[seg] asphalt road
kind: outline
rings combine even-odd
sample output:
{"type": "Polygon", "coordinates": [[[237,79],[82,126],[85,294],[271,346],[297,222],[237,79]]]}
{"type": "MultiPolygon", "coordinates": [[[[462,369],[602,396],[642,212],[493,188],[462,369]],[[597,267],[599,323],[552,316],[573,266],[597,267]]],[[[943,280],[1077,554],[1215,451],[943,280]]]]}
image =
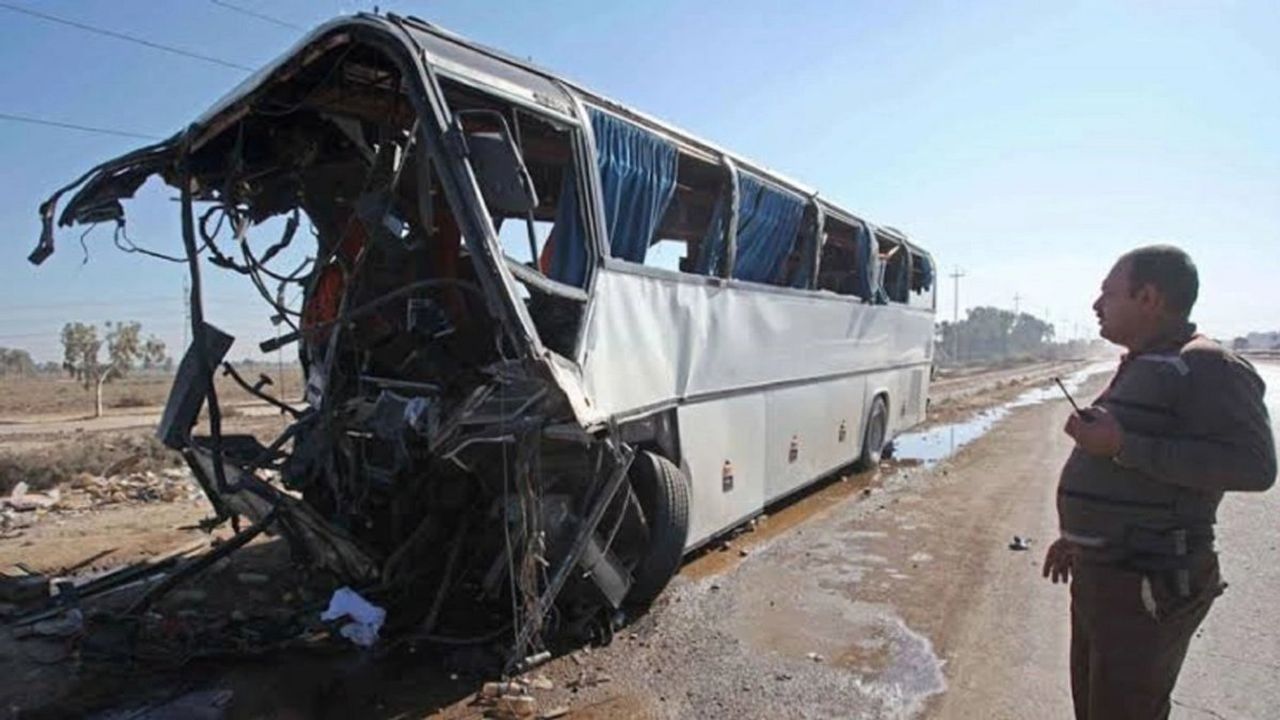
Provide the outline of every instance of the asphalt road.
{"type": "MultiPolygon", "coordinates": [[[[553,702],[569,702],[577,717],[813,717],[1070,718],[1068,591],[1039,577],[1044,548],[1056,535],[1054,493],[1058,471],[1072,446],[1060,429],[1069,410],[1064,400],[1051,400],[1012,410],[985,434],[937,465],[888,472],[864,490],[858,478],[831,486],[767,519],[761,530],[687,566],[659,607],[608,648],[552,666],[552,674],[607,672],[612,682],[569,695],[557,690],[553,702]],[[1031,538],[1030,551],[1011,550],[1013,535],[1031,538]]],[[[1280,707],[1280,628],[1276,624],[1280,581],[1273,519],[1280,510],[1280,492],[1228,496],[1222,506],[1219,531],[1224,575],[1232,586],[1215,606],[1194,644],[1174,697],[1176,718],[1275,718],[1280,707]]],[[[1280,417],[1280,365],[1264,366],[1273,416],[1280,417]]],[[[1088,399],[1099,390],[1106,376],[1097,376],[1078,393],[1088,399]]]]}
{"type": "MultiPolygon", "coordinates": [[[[1066,588],[1045,583],[1032,569],[1041,560],[1044,543],[1039,542],[1028,563],[1003,562],[999,552],[991,553],[982,570],[986,580],[967,599],[960,623],[962,631],[947,644],[949,690],[934,702],[930,716],[952,718],[1070,718],[1067,652],[1069,641],[1066,588]]],[[[1218,601],[1194,641],[1174,696],[1174,718],[1274,719],[1280,712],[1280,631],[1276,598],[1280,596],[1280,577],[1274,519],[1280,511],[1280,492],[1228,495],[1221,506],[1218,533],[1224,577],[1231,586],[1218,601]]],[[[1056,469],[1070,445],[1057,429],[1063,410],[1056,403],[1030,411],[983,442],[1020,441],[1026,452],[990,457],[985,467],[1015,502],[995,522],[1007,528],[1021,523],[1047,541],[1056,522],[1052,509],[1052,485],[1034,481],[1036,476],[1056,469]]],[[[1280,417],[1280,364],[1260,365],[1269,388],[1268,404],[1273,417],[1280,417]]]]}

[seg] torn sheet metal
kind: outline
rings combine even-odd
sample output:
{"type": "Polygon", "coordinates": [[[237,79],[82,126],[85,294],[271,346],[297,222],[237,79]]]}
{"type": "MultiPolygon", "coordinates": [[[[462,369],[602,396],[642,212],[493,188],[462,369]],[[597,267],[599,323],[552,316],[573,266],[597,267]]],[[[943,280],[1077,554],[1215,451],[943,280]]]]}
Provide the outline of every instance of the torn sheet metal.
{"type": "MultiPolygon", "coordinates": [[[[157,432],[164,444],[180,451],[215,511],[206,528],[229,521],[238,532],[221,552],[231,552],[267,533],[285,539],[297,564],[387,610],[380,637],[509,644],[504,661],[540,655],[553,633],[589,635],[608,623],[617,607],[648,603],[674,571],[686,528],[673,526],[663,544],[648,525],[654,492],[637,492],[629,464],[637,445],[656,439],[632,427],[628,442],[595,404],[572,362],[591,300],[586,278],[579,287],[548,276],[538,256],[525,264],[506,257],[496,231],[499,224],[553,222],[587,190],[576,182],[581,127],[568,91],[560,82],[412,20],[363,14],[324,25],[234,90],[174,138],[102,164],[58,191],[41,207],[42,235],[31,260],[39,264],[53,251],[54,226],[124,221],[122,202],[153,176],[180,192],[183,241],[192,290],[192,336],[157,432]],[[249,384],[227,361],[233,339],[204,318],[201,273],[211,271],[241,274],[281,332],[258,348],[294,353],[306,379],[299,397],[273,397],[266,383],[249,384]],[[288,425],[275,436],[223,423],[214,373],[220,370],[251,394],[281,409],[288,425]],[[658,546],[677,551],[645,585],[648,596],[634,597],[637,574],[658,546]],[[473,83],[461,83],[430,63],[433,58],[471,69],[473,83]],[[287,218],[285,235],[262,239],[259,226],[271,218],[287,218]],[[305,261],[280,259],[310,240],[305,261]]],[[[160,586],[163,590],[204,569],[211,556],[185,565],[160,586]]],[[[685,483],[666,482],[666,492],[686,492],[685,483]]]]}

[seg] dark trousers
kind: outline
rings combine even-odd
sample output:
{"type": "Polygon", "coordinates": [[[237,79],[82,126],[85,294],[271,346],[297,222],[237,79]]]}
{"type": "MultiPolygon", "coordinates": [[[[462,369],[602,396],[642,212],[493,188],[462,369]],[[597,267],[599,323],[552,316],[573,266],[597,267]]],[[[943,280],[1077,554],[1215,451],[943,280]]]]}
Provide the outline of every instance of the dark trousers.
{"type": "Polygon", "coordinates": [[[1072,608],[1071,676],[1075,712],[1077,720],[1145,720],[1169,717],[1170,698],[1193,634],[1222,590],[1216,553],[1206,551],[1192,558],[1189,573],[1189,595],[1180,594],[1176,574],[1171,571],[1145,572],[1083,560],[1076,563],[1071,588],[1072,608]]]}

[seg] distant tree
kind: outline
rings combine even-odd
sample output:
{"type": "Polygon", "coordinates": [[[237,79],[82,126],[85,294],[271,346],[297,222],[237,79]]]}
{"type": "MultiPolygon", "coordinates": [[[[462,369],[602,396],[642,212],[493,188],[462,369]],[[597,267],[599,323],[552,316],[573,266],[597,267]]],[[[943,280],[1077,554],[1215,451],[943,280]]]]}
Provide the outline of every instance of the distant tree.
{"type": "Polygon", "coordinates": [[[936,357],[944,364],[954,364],[960,362],[985,362],[1018,356],[1023,357],[1043,356],[1052,350],[1055,329],[1051,324],[1026,313],[1016,314],[1008,310],[985,306],[968,309],[965,319],[955,323],[943,321],[937,324],[935,338],[936,357]]]}
{"type": "Polygon", "coordinates": [[[13,349],[0,347],[0,376],[28,376],[37,373],[37,367],[27,350],[13,349]]]}
{"type": "Polygon", "coordinates": [[[1054,328],[1051,324],[1025,313],[1019,314],[1010,330],[1009,346],[1013,354],[1026,355],[1033,354],[1041,349],[1046,343],[1053,341],[1054,336],[1054,328]]]}
{"type": "Polygon", "coordinates": [[[151,334],[142,346],[142,368],[148,370],[163,366],[167,359],[165,353],[166,347],[163,341],[151,334]]]}
{"type": "MultiPolygon", "coordinates": [[[[104,385],[111,380],[125,376],[140,358],[144,358],[147,351],[140,339],[141,325],[137,322],[106,322],[106,338],[108,361],[105,365],[98,359],[103,343],[98,338],[97,327],[84,323],[76,322],[65,324],[62,333],[62,342],[64,349],[63,367],[87,389],[93,390],[95,394],[95,419],[103,414],[102,394],[104,385]]],[[[160,347],[160,354],[163,355],[163,344],[156,340],[160,347]]]]}

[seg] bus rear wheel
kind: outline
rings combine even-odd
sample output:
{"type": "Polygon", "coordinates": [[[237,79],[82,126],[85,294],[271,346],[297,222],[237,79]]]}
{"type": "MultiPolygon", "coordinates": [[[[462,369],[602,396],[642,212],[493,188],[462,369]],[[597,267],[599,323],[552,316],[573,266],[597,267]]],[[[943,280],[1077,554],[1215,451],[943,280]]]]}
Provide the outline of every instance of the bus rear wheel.
{"type": "Polygon", "coordinates": [[[635,607],[646,607],[661,593],[680,566],[688,533],[689,515],[689,485],[684,473],[669,459],[649,451],[640,451],[636,455],[629,472],[629,479],[645,518],[648,534],[648,541],[633,569],[633,582],[626,598],[626,604],[635,607]]]}
{"type": "Polygon", "coordinates": [[[876,467],[880,462],[885,445],[888,410],[884,396],[877,396],[874,401],[868,417],[860,456],[853,465],[857,471],[864,471],[876,467]]]}

